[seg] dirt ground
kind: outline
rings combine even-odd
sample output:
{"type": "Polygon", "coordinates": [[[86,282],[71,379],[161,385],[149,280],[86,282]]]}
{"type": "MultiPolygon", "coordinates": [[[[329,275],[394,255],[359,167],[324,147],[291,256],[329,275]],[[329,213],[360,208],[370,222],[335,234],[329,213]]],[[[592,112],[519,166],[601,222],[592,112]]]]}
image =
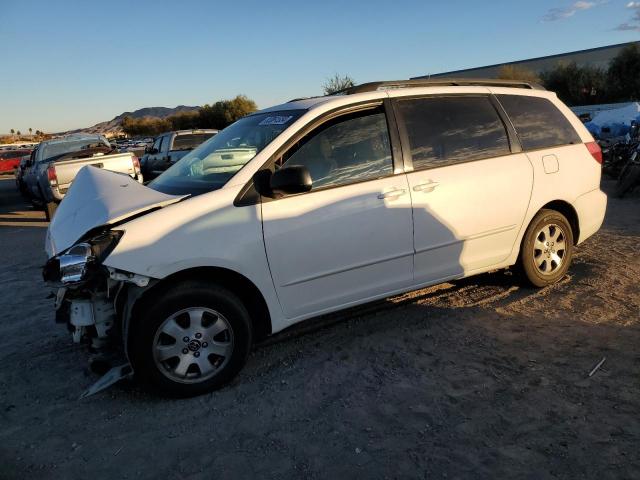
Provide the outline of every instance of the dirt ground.
{"type": "MultiPolygon", "coordinates": [[[[127,479],[274,478],[640,478],[640,194],[622,200],[610,199],[605,227],[578,249],[570,274],[560,284],[541,290],[518,287],[509,273],[497,272],[431,288],[313,321],[276,337],[256,349],[243,372],[231,386],[215,393],[187,400],[168,400],[147,394],[130,381],[82,401],[78,397],[97,377],[86,370],[86,352],[73,346],[65,328],[53,322],[51,303],[40,277],[45,229],[42,217],[21,203],[10,180],[0,180],[0,271],[2,316],[0,339],[0,478],[127,479]],[[591,378],[587,375],[603,357],[607,360],[591,378]]],[[[611,182],[604,182],[604,190],[611,191],[611,182]]]]}

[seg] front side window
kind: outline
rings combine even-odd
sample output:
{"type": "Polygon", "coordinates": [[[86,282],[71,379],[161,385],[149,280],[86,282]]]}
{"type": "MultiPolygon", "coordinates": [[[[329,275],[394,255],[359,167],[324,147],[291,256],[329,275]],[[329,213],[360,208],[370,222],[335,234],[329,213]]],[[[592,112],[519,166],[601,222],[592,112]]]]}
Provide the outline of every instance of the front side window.
{"type": "Polygon", "coordinates": [[[438,167],[475,160],[506,155],[510,153],[509,143],[506,130],[497,112],[487,97],[436,97],[405,99],[397,101],[398,110],[406,129],[414,170],[438,167]]]}
{"type": "Polygon", "coordinates": [[[164,193],[180,195],[187,194],[200,194],[219,189],[228,181],[246,164],[298,119],[307,110],[286,110],[281,112],[267,112],[253,114],[242,118],[219,132],[186,155],[153,181],[147,186],[164,193]]]}
{"type": "Polygon", "coordinates": [[[496,95],[512,122],[524,149],[529,150],[545,148],[563,145],[582,143],[580,138],[571,124],[552,102],[544,98],[518,95],[496,95]]]}
{"type": "Polygon", "coordinates": [[[309,134],[285,154],[281,163],[283,167],[295,165],[304,166],[308,169],[312,179],[312,190],[325,187],[336,186],[384,177],[393,173],[393,166],[389,136],[385,114],[380,108],[373,111],[343,116],[328,122],[309,134]]]}

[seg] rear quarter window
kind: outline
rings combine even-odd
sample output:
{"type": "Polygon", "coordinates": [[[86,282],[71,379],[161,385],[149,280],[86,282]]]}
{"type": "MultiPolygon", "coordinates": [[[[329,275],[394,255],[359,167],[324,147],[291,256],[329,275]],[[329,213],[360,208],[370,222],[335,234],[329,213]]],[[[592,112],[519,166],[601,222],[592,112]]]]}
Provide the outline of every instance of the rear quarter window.
{"type": "Polygon", "coordinates": [[[523,149],[528,150],[540,149],[564,145],[582,143],[579,136],[569,121],[552,102],[545,98],[513,95],[496,95],[512,122],[522,145],[523,149]]]}

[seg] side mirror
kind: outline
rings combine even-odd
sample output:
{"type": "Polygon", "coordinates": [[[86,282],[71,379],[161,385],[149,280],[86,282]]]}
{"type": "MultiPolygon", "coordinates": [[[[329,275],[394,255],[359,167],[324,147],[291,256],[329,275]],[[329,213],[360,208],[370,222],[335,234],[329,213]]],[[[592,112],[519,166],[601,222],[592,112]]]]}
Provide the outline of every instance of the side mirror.
{"type": "Polygon", "coordinates": [[[144,149],[144,153],[146,154],[150,153],[151,147],[147,146],[144,149]]]}
{"type": "Polygon", "coordinates": [[[276,171],[271,175],[270,182],[270,189],[273,194],[278,195],[303,193],[311,190],[312,186],[312,180],[309,172],[307,168],[303,166],[297,166],[293,165],[288,167],[282,168],[276,171]]]}

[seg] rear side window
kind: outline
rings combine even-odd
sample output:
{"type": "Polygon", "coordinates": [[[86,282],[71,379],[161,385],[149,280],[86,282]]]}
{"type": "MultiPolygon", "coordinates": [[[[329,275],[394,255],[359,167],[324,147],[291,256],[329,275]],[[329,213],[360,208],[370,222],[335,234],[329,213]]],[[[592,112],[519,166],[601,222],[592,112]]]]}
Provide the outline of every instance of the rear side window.
{"type": "Polygon", "coordinates": [[[496,95],[511,120],[525,150],[539,149],[570,144],[582,143],[580,138],[571,124],[552,102],[544,98],[513,95],[496,95]]]}
{"type": "Polygon", "coordinates": [[[509,143],[505,127],[495,109],[487,97],[466,97],[433,97],[399,100],[397,104],[400,116],[404,122],[409,143],[413,164],[415,170],[438,167],[475,160],[510,154],[509,143]]]}
{"type": "Polygon", "coordinates": [[[176,136],[173,143],[172,150],[189,150],[193,149],[201,144],[205,141],[212,137],[215,133],[199,133],[197,134],[185,134],[176,136]]]}

